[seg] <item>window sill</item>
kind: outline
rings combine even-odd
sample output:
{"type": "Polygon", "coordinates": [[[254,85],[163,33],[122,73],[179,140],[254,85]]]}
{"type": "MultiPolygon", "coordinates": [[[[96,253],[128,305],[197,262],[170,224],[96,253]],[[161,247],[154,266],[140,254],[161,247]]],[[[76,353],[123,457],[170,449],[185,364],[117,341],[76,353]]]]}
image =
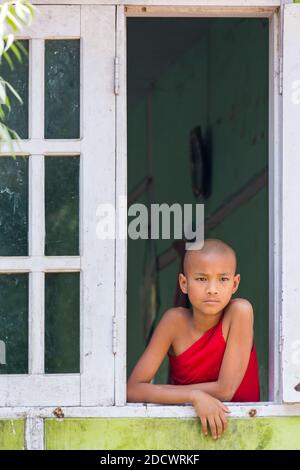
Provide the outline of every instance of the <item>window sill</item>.
{"type": "MultiPolygon", "coordinates": [[[[61,407],[65,418],[193,418],[197,417],[196,413],[192,405],[169,405],[134,403],[129,403],[123,406],[75,407],[61,407]]],[[[238,404],[226,403],[231,411],[229,417],[234,418],[274,417],[295,416],[300,416],[300,404],[275,404],[271,402],[260,402],[258,403],[246,403],[238,404]]],[[[0,419],[37,418],[55,418],[53,412],[56,407],[0,407],[0,419]]]]}

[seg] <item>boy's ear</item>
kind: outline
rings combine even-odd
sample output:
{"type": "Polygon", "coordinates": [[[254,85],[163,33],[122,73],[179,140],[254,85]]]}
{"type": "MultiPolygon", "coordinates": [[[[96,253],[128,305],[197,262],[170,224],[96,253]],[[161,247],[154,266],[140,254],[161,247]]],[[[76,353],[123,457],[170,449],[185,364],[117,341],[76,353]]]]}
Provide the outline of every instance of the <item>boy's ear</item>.
{"type": "Polygon", "coordinates": [[[180,273],[179,276],[179,284],[181,289],[184,294],[187,294],[187,281],[186,276],[182,273],[180,273]]]}
{"type": "Polygon", "coordinates": [[[234,277],[234,281],[233,294],[237,291],[239,286],[240,280],[240,274],[236,274],[234,277]]]}

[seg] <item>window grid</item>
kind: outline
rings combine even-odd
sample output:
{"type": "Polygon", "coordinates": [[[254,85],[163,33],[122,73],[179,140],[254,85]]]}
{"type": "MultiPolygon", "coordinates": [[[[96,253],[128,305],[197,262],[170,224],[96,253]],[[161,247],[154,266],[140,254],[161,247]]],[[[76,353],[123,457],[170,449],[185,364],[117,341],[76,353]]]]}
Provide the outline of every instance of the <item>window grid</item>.
{"type": "MultiPolygon", "coordinates": [[[[29,224],[28,233],[29,251],[27,257],[0,257],[0,272],[29,272],[29,375],[12,374],[0,376],[0,406],[52,406],[58,403],[62,406],[79,406],[112,405],[114,398],[113,366],[114,358],[111,347],[111,332],[114,309],[113,297],[114,281],[114,240],[100,241],[96,239],[97,205],[102,201],[114,203],[114,164],[115,141],[114,108],[115,98],[112,91],[115,26],[115,6],[71,5],[47,5],[39,7],[40,15],[33,24],[27,37],[16,35],[20,39],[29,39],[29,138],[21,141],[21,151],[16,153],[29,155],[29,224]],[[45,276],[46,272],[80,272],[80,348],[81,374],[44,374],[44,344],[45,276]],[[80,119],[81,139],[44,139],[44,41],[54,39],[76,39],[82,39],[80,46],[80,119]],[[73,156],[80,155],[79,215],[80,219],[79,247],[81,256],[44,256],[45,224],[45,157],[50,156],[73,156]],[[99,31],[103,38],[95,37],[95,31],[99,31]]],[[[4,145],[0,154],[6,153],[4,145]]]]}

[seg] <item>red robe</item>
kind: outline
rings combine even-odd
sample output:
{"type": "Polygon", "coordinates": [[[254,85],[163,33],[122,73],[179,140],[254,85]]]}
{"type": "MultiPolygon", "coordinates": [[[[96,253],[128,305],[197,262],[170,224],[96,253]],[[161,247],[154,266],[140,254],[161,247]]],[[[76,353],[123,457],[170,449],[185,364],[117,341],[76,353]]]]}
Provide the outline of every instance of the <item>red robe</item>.
{"type": "MultiPolygon", "coordinates": [[[[169,383],[177,385],[211,382],[217,381],[223,358],[226,346],[226,342],[223,336],[222,329],[222,316],[218,324],[208,330],[195,342],[187,349],[177,356],[171,356],[168,351],[169,365],[169,383]]],[[[256,402],[260,401],[260,389],[257,357],[255,345],[253,345],[245,374],[241,383],[231,400],[233,402],[256,402]]]]}

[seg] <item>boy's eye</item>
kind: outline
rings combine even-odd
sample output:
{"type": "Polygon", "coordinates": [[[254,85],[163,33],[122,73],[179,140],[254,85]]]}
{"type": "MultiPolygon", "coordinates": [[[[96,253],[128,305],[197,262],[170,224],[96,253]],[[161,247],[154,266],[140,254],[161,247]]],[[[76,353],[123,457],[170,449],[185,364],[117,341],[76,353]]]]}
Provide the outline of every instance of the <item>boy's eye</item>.
{"type": "Polygon", "coordinates": [[[199,277],[195,279],[197,280],[201,279],[199,280],[204,280],[207,278],[203,277],[199,277]]]}
{"type": "Polygon", "coordinates": [[[222,280],[229,280],[229,278],[225,277],[223,277],[222,280]]]}

